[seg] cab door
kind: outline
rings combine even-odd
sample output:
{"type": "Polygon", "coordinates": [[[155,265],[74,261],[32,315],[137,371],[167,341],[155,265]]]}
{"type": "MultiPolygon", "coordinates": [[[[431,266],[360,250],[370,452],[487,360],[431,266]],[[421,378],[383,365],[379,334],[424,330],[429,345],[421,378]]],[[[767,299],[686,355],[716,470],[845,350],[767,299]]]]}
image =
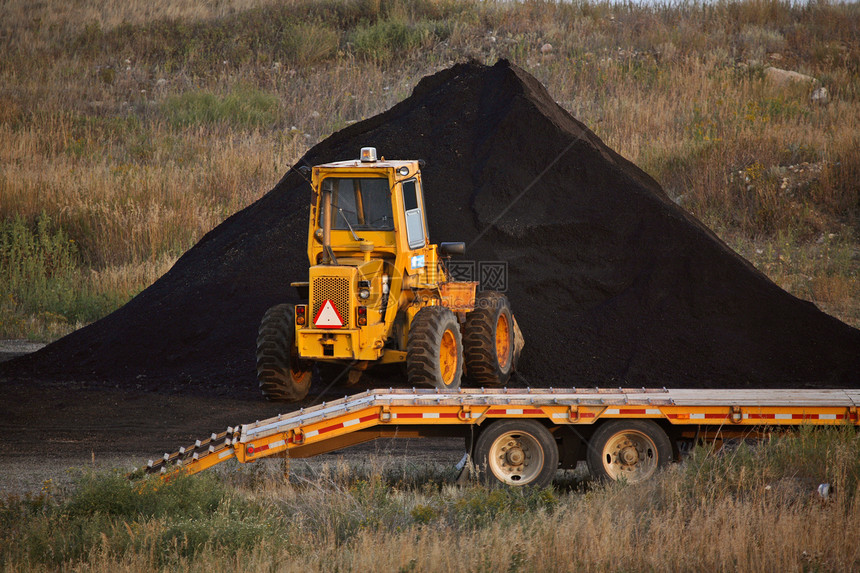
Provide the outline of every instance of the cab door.
{"type": "Polygon", "coordinates": [[[424,214],[422,195],[420,188],[420,183],[416,177],[403,182],[401,185],[406,227],[406,235],[408,247],[411,251],[422,248],[426,246],[427,242],[426,224],[424,214]]]}

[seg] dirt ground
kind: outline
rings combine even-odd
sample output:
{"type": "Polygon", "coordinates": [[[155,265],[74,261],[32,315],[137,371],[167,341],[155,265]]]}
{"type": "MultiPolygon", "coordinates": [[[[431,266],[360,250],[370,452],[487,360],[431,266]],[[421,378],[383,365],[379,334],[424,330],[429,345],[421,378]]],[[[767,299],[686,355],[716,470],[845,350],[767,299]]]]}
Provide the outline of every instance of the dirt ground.
{"type": "MultiPolygon", "coordinates": [[[[161,455],[231,426],[263,419],[294,409],[294,405],[269,403],[262,399],[240,399],[229,397],[210,397],[146,391],[131,392],[125,387],[112,387],[104,383],[61,383],[2,379],[3,397],[0,406],[0,495],[36,492],[49,478],[55,486],[69,483],[84,469],[130,471],[161,455]]],[[[400,440],[386,439],[301,461],[293,460],[291,467],[296,468],[296,464],[316,466],[341,458],[351,460],[366,459],[369,454],[388,460],[433,461],[455,464],[463,454],[463,440],[400,440]]],[[[39,344],[22,341],[0,341],[0,361],[38,349],[39,344]]]]}

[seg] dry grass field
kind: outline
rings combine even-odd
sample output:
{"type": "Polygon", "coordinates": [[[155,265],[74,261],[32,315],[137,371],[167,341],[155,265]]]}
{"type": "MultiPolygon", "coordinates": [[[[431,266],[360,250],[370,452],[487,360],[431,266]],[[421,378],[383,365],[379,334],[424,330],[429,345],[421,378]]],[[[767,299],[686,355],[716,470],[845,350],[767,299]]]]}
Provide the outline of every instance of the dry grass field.
{"type": "Polygon", "coordinates": [[[646,7],[600,3],[336,0],[317,1],[92,0],[70,3],[37,3],[9,0],[0,5],[0,299],[0,337],[51,340],[112,311],[157,278],[210,228],[264,194],[309,146],[347,124],[378,113],[407,96],[420,77],[469,57],[490,63],[504,56],[536,75],[560,103],[613,147],[655,177],[678,203],[711,226],[727,242],[783,287],[855,326],[860,325],[858,209],[860,170],[860,5],[817,2],[804,7],[768,0],[646,7]],[[781,83],[769,79],[768,66],[804,73],[816,80],[781,83]],[[810,100],[815,88],[827,89],[827,103],[810,100]]]}
{"type": "Polygon", "coordinates": [[[41,491],[22,498],[0,498],[0,565],[4,570],[147,571],[470,571],[856,571],[860,563],[860,527],[856,518],[860,469],[860,441],[853,428],[834,428],[773,438],[753,447],[742,445],[716,454],[699,448],[681,465],[671,467],[649,483],[601,485],[561,474],[554,489],[532,490],[453,485],[454,468],[390,457],[303,467],[296,461],[287,480],[279,463],[220,468],[171,483],[146,482],[142,487],[117,474],[82,474],[76,486],[58,487],[48,480],[41,491]],[[815,492],[819,483],[830,483],[836,493],[825,499],[815,492]]]}
{"type": "MultiPolygon", "coordinates": [[[[563,3],[456,0],[83,0],[62,3],[3,0],[0,4],[0,337],[51,341],[116,309],[156,279],[212,227],[264,194],[310,146],[350,123],[372,116],[406,97],[421,77],[469,57],[489,64],[504,56],[541,79],[555,99],[615,149],[654,176],[672,197],[782,287],[857,328],[860,318],[860,4],[823,1],[800,5],[774,0],[687,2],[641,6],[577,0],[563,3]],[[769,67],[799,72],[815,80],[780,81],[769,67]]],[[[225,468],[162,485],[150,481],[141,489],[118,474],[83,474],[73,487],[46,482],[40,492],[0,498],[0,569],[7,571],[306,571],[311,570],[452,571],[857,571],[859,567],[860,438],[851,428],[777,436],[756,446],[740,445],[715,454],[702,448],[649,483],[602,485],[561,473],[553,488],[536,491],[454,486],[451,468],[405,460],[295,467],[287,480],[277,463],[225,468]],[[824,500],[815,490],[823,482],[835,485],[835,494],[824,500]]]]}

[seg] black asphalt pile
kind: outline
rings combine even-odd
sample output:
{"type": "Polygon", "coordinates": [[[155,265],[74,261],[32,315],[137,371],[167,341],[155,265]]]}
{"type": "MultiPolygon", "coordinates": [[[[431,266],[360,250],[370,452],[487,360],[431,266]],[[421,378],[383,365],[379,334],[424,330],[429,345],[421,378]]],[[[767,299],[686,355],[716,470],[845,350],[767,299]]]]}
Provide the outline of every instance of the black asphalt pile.
{"type": "MultiPolygon", "coordinates": [[[[430,235],[433,241],[465,241],[476,270],[507,264],[507,292],[527,342],[516,383],[529,386],[806,387],[860,387],[860,332],[783,291],[726,246],[702,224],[675,205],[652,178],[613,151],[556,104],[536,79],[504,60],[492,67],[463,63],[421,80],[411,97],[382,114],[342,130],[309,150],[300,165],[357,158],[361,146],[374,146],[389,159],[423,158],[430,235]]],[[[296,300],[289,282],[307,279],[306,235],[310,187],[297,172],[290,171],[266,196],[213,229],[162,278],[115,313],[62,339],[35,354],[3,365],[0,374],[55,379],[108,380],[120,386],[148,388],[179,384],[200,392],[256,392],[254,362],[256,329],[265,310],[273,304],[296,300]]],[[[386,385],[406,384],[395,376],[386,385]]]]}

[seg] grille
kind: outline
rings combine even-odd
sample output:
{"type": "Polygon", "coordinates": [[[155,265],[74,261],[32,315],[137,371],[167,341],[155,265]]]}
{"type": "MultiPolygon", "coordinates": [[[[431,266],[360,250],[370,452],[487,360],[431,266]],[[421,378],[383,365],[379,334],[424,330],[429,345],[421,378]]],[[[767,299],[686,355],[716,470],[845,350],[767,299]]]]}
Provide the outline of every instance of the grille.
{"type": "Polygon", "coordinates": [[[311,318],[312,321],[316,317],[324,301],[328,299],[332,300],[344,323],[345,329],[350,327],[351,319],[349,279],[343,278],[322,277],[313,279],[312,289],[313,311],[311,318]]]}

